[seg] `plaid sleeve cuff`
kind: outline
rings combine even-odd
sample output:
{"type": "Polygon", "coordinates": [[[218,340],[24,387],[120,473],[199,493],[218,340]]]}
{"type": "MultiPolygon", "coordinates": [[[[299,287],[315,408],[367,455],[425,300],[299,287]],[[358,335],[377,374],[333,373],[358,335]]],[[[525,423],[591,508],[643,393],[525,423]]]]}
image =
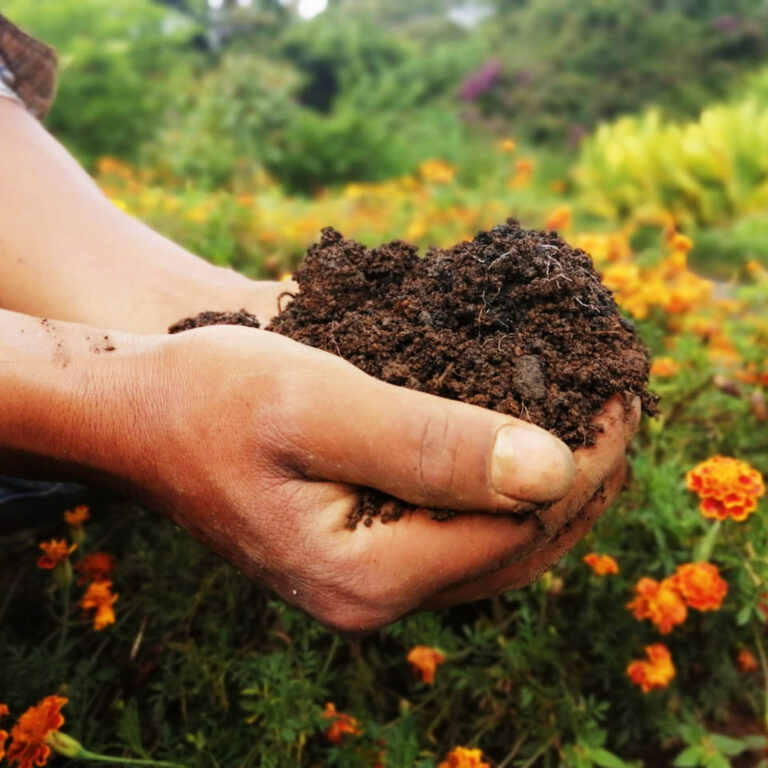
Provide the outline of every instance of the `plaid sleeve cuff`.
{"type": "Polygon", "coordinates": [[[55,97],[57,59],[55,51],[42,43],[28,36],[0,14],[0,96],[12,98],[21,101],[34,116],[42,119],[49,110],[55,97]]]}

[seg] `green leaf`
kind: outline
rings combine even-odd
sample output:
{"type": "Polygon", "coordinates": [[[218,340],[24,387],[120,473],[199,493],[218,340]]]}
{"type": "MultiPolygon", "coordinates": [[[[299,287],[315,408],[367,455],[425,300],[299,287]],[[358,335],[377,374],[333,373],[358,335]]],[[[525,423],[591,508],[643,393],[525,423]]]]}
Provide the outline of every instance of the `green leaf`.
{"type": "Polygon", "coordinates": [[[692,768],[702,765],[703,750],[698,746],[690,746],[678,755],[673,764],[678,768],[692,768]]]}
{"type": "Polygon", "coordinates": [[[717,753],[713,753],[708,755],[705,762],[706,768],[731,768],[731,763],[723,754],[717,753]]]}
{"type": "Polygon", "coordinates": [[[133,753],[145,758],[150,757],[143,745],[141,735],[141,727],[137,704],[133,698],[126,704],[119,721],[117,729],[117,735],[127,749],[133,753]]]}
{"type": "Polygon", "coordinates": [[[743,741],[719,734],[709,734],[710,742],[721,752],[727,755],[735,755],[739,754],[747,749],[748,745],[743,741]]]}
{"type": "Polygon", "coordinates": [[[742,626],[746,625],[749,622],[752,615],[752,605],[747,605],[742,608],[738,613],[736,619],[737,625],[742,626]]]}

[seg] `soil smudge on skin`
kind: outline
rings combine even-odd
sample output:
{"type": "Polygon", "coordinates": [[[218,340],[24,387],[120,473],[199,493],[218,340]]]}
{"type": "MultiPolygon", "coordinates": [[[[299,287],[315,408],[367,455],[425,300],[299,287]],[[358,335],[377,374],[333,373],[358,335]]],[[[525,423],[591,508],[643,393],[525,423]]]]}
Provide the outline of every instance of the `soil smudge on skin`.
{"type": "MultiPolygon", "coordinates": [[[[313,245],[294,277],[300,289],[292,301],[266,329],[341,356],[367,373],[386,382],[492,409],[536,424],[556,434],[573,449],[594,444],[598,429],[592,421],[608,398],[619,392],[640,397],[645,413],[656,413],[656,397],[648,391],[649,355],[628,321],[621,316],[610,291],[603,286],[588,254],[571,247],[554,232],[528,231],[512,220],[448,249],[432,248],[420,259],[415,247],[399,240],[370,249],[327,227],[319,244],[313,245]]],[[[349,518],[349,528],[378,516],[383,522],[397,519],[414,507],[373,489],[362,489],[357,510],[349,518]]],[[[238,313],[207,313],[175,323],[170,333],[225,321],[258,327],[258,320],[242,311],[238,313]]],[[[449,510],[433,510],[437,519],[452,516],[449,510]]]]}

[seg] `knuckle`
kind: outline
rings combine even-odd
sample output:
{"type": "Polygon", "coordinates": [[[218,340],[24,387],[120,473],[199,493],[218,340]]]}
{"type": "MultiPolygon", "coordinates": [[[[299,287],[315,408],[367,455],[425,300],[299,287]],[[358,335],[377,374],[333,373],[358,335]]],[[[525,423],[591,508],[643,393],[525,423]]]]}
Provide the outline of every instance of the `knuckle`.
{"type": "Polygon", "coordinates": [[[419,486],[424,497],[434,502],[444,498],[453,497],[458,475],[462,451],[462,440],[461,433],[454,426],[448,414],[444,412],[430,413],[422,424],[418,444],[418,455],[417,466],[419,486]]]}

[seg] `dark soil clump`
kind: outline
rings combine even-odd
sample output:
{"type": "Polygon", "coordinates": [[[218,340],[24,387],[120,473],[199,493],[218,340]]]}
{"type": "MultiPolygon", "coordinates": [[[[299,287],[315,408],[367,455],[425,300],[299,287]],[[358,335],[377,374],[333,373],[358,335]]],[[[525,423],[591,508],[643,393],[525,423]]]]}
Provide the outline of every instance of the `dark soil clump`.
{"type": "MultiPolygon", "coordinates": [[[[395,384],[491,409],[535,423],[556,434],[573,449],[594,444],[597,432],[592,420],[610,396],[624,391],[640,397],[645,413],[655,414],[656,399],[647,389],[649,363],[647,350],[636,336],[631,324],[621,316],[610,292],[601,283],[588,255],[571,247],[552,232],[527,231],[513,220],[448,249],[432,248],[420,259],[414,247],[398,240],[371,250],[326,228],[320,243],[313,246],[295,275],[300,291],[267,329],[341,356],[374,377],[395,384]]],[[[365,490],[350,527],[362,520],[368,525],[375,515],[391,520],[401,516],[406,505],[379,492],[365,490]]],[[[173,326],[178,330],[209,324],[195,318],[173,326]]]]}
{"type": "Polygon", "coordinates": [[[181,320],[169,327],[168,332],[172,334],[201,327],[212,325],[241,325],[256,328],[260,328],[260,324],[257,318],[243,309],[236,312],[226,312],[206,311],[192,318],[188,318],[181,320]]]}

